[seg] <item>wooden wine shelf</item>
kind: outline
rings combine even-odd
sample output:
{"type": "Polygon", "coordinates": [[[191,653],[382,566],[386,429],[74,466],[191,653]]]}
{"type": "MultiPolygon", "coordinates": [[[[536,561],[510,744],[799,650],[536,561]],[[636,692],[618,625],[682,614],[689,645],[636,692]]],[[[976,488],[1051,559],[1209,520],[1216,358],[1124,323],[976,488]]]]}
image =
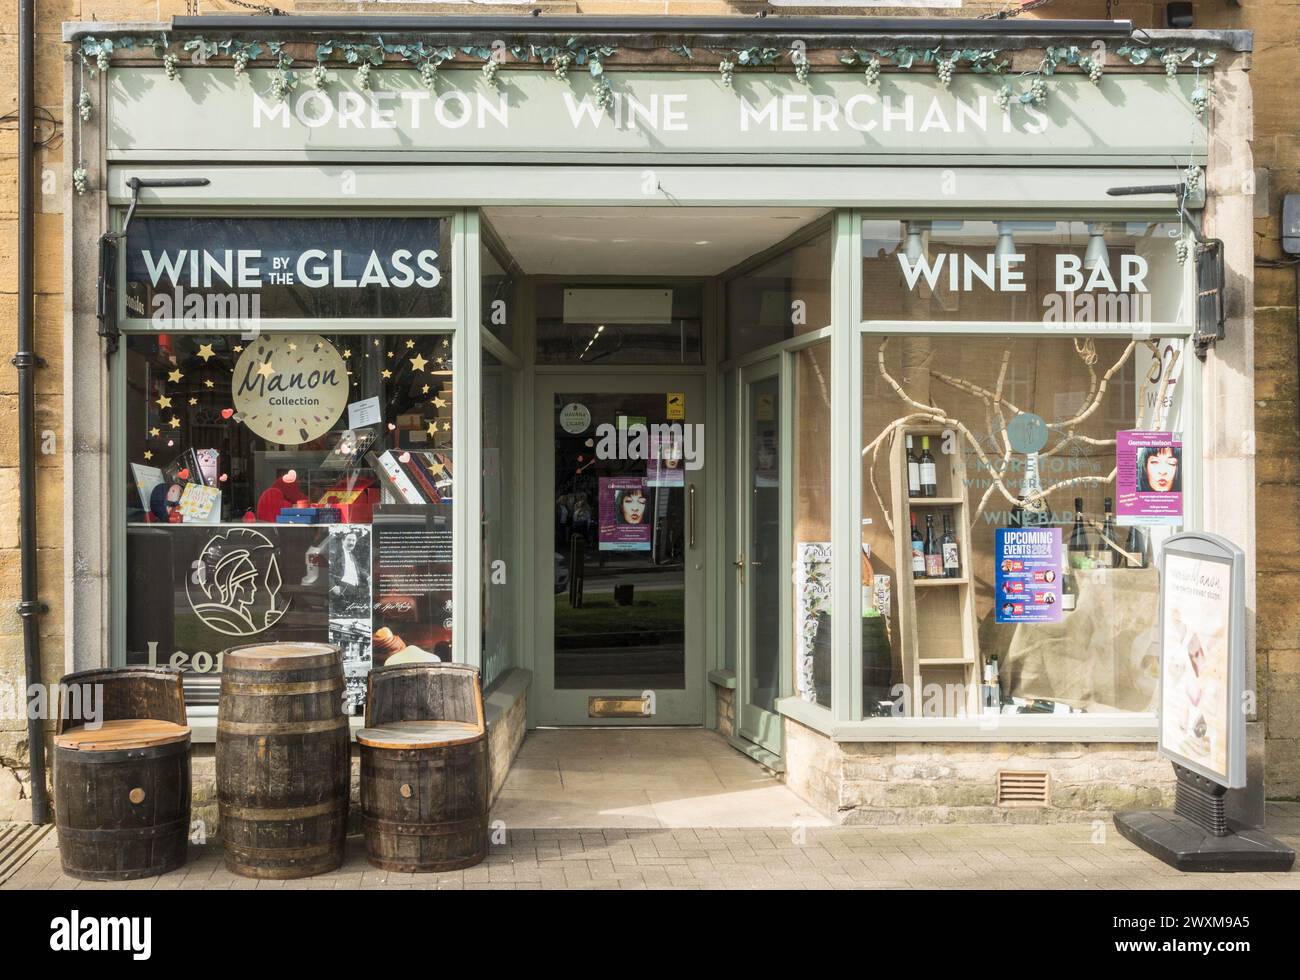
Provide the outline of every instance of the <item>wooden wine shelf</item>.
{"type": "Polygon", "coordinates": [[[981,714],[981,676],[971,572],[970,520],[964,460],[960,452],[936,457],[938,490],[944,496],[916,497],[908,496],[906,442],[909,434],[919,446],[921,436],[942,437],[942,428],[922,426],[896,431],[891,448],[891,483],[896,567],[900,573],[898,602],[903,676],[911,687],[909,713],[920,717],[926,683],[962,683],[962,702],[967,718],[981,714]],[[912,578],[910,523],[912,512],[942,509],[951,512],[953,533],[958,537],[960,578],[912,578]]]}

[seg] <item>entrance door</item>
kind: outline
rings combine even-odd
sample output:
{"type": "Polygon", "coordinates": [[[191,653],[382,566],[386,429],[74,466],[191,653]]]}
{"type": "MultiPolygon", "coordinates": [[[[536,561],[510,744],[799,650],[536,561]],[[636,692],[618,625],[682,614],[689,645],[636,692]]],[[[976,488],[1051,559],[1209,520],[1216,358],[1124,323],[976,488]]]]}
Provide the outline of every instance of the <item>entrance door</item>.
{"type": "Polygon", "coordinates": [[[782,557],[781,401],[779,363],[775,360],[741,371],[739,515],[741,552],[732,560],[738,579],[740,638],[737,679],[740,735],[777,754],[781,754],[781,720],[775,705],[783,690],[782,651],[783,623],[782,570],[790,566],[782,557]]]}
{"type": "Polygon", "coordinates": [[[700,376],[584,375],[538,375],[536,411],[537,546],[538,556],[536,719],[542,725],[697,725],[703,723],[705,554],[704,391],[700,376]]]}

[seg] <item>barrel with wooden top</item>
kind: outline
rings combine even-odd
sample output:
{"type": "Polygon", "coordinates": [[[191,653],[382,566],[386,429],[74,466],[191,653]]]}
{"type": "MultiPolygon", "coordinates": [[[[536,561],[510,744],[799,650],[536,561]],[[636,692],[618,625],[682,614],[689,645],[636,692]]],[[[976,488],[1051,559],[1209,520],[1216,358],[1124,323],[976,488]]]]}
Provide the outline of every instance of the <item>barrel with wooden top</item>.
{"type": "Polygon", "coordinates": [[[186,862],[191,808],[190,738],[180,672],[164,668],[128,667],[79,672],[62,677],[54,741],[54,804],[63,873],[83,880],[122,881],[159,875],[182,866],[186,862]]]}
{"type": "Polygon", "coordinates": [[[221,828],[227,867],[236,874],[258,878],[283,879],[306,877],[336,869],[343,863],[349,801],[350,731],[343,709],[344,676],[341,651],[332,645],[311,643],[273,643],[239,646],[225,652],[220,690],[216,755],[216,774],[221,828]]]}
{"type": "Polygon", "coordinates": [[[438,872],[470,867],[485,859],[488,841],[488,754],[482,695],[477,668],[466,665],[419,663],[377,668],[369,674],[365,728],[357,734],[361,757],[361,800],[368,859],[373,866],[399,872],[438,872]]]}

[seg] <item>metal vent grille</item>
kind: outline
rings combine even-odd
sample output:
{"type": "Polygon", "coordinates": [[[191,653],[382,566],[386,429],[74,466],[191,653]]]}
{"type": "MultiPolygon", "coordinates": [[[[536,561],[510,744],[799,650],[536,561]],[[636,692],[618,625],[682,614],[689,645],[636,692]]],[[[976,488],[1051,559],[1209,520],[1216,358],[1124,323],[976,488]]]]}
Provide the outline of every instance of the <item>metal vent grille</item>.
{"type": "Polygon", "coordinates": [[[1047,806],[1049,801],[1049,777],[1046,771],[1014,771],[1002,770],[997,773],[997,802],[999,806],[1020,807],[1047,806]]]}

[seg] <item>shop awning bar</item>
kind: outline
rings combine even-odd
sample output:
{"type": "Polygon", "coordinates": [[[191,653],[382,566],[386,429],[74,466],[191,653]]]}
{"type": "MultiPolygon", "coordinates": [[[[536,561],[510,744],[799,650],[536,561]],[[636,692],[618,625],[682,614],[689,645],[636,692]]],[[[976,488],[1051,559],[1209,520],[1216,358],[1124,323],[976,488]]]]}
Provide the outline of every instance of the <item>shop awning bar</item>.
{"type": "Polygon", "coordinates": [[[171,29],[180,32],[370,33],[488,33],[535,34],[566,33],[584,36],[651,34],[662,35],[898,36],[1023,36],[1107,38],[1127,38],[1134,32],[1131,20],[1049,20],[1027,21],[1004,19],[881,17],[648,17],[532,16],[517,15],[447,17],[390,15],[368,16],[346,15],[225,16],[173,17],[171,29]]]}

